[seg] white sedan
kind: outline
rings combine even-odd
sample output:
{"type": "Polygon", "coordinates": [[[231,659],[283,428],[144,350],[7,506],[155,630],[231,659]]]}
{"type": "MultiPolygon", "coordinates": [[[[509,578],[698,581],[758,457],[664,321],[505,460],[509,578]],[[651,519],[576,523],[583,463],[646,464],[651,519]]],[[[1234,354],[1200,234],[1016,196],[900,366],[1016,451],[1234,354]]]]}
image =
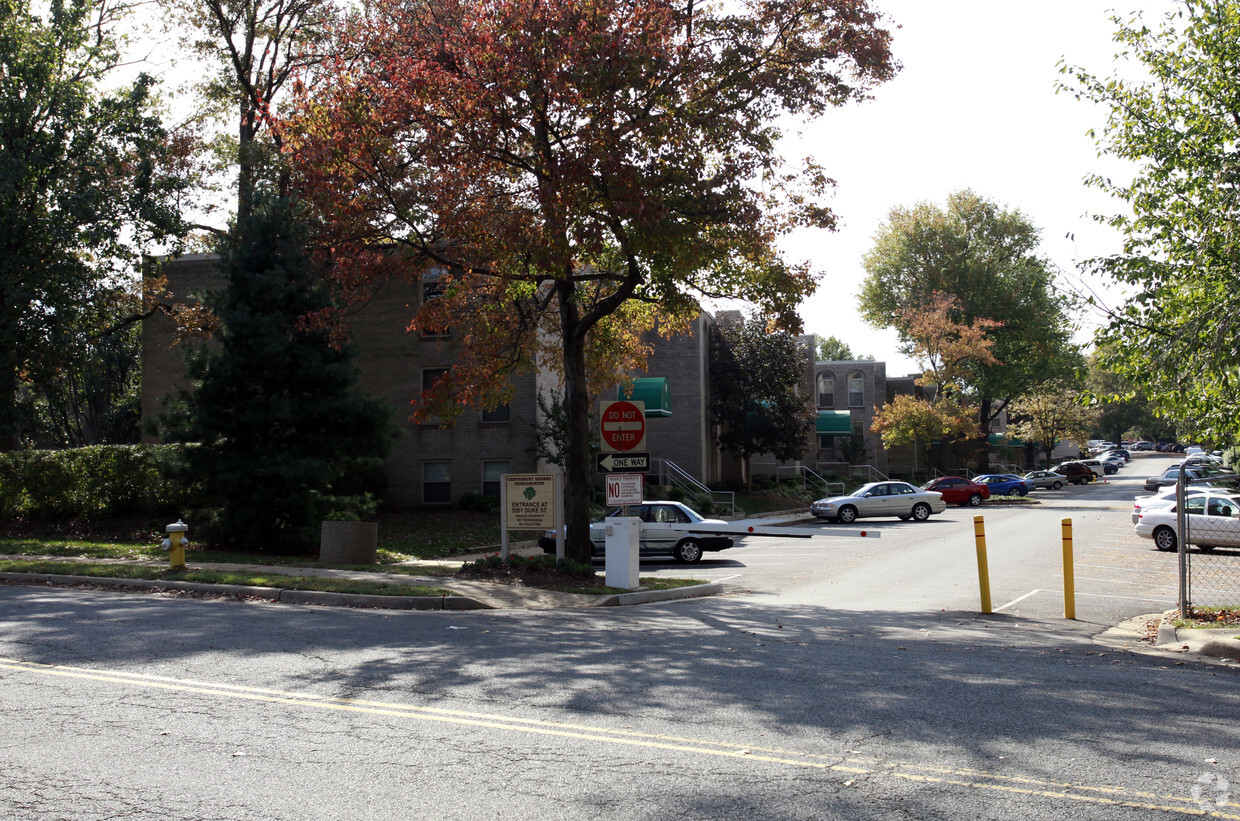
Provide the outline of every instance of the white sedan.
{"type": "Polygon", "coordinates": [[[895,516],[903,520],[925,521],[933,513],[940,513],[947,509],[942,494],[934,491],[925,491],[901,480],[867,483],[849,495],[821,499],[811,504],[811,513],[816,517],[835,522],[851,523],[859,518],[882,516],[895,516]]]}
{"type": "MultiPolygon", "coordinates": [[[[1204,492],[1189,497],[1184,501],[1188,534],[1185,540],[1186,544],[1195,544],[1205,553],[1219,546],[1240,546],[1240,501],[1232,494],[1204,492]]],[[[1173,551],[1178,548],[1177,507],[1173,505],[1142,510],[1135,526],[1135,531],[1139,536],[1152,539],[1158,550],[1173,551]]]]}
{"type": "MultiPolygon", "coordinates": [[[[727,534],[689,533],[640,527],[639,532],[639,555],[643,557],[668,555],[681,562],[692,563],[700,561],[704,552],[713,552],[731,548],[735,542],[727,534]]],[[[622,515],[640,519],[643,523],[700,524],[707,526],[726,526],[726,522],[720,519],[706,518],[684,504],[673,501],[644,501],[639,505],[610,508],[602,519],[589,524],[594,558],[605,557],[606,531],[605,519],[622,515]]],[[[555,553],[556,530],[546,530],[538,543],[545,553],[555,553]]]]}
{"type": "MultiPolygon", "coordinates": [[[[1154,494],[1135,498],[1131,515],[1131,521],[1135,524],[1139,521],[1144,511],[1175,506],[1176,499],[1176,487],[1172,485],[1162,488],[1154,494]]],[[[1186,495],[1190,497],[1197,495],[1210,494],[1227,496],[1231,498],[1240,500],[1240,494],[1233,491],[1222,490],[1211,487],[1194,486],[1186,488],[1186,495]]]]}

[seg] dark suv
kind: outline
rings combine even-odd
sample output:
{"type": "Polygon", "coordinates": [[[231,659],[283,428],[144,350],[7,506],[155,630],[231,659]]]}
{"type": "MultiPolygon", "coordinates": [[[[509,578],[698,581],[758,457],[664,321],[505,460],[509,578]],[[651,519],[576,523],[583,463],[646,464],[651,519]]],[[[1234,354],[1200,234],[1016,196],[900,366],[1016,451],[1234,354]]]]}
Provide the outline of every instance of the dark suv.
{"type": "Polygon", "coordinates": [[[1086,465],[1079,462],[1066,462],[1051,469],[1054,472],[1063,475],[1072,484],[1076,485],[1083,484],[1087,484],[1094,481],[1096,477],[1092,469],[1086,465]]]}

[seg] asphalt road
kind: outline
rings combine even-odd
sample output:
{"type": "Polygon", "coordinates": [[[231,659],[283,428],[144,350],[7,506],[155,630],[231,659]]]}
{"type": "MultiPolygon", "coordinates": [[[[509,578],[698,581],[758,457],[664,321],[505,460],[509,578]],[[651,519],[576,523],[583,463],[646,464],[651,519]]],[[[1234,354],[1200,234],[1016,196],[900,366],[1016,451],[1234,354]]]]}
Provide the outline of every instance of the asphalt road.
{"type": "MultiPolygon", "coordinates": [[[[538,819],[1121,819],[1240,815],[1240,670],[1191,658],[1130,652],[1133,638],[1115,634],[1098,641],[1090,622],[1062,620],[1048,589],[1041,546],[1005,547],[992,561],[1001,613],[978,616],[968,578],[937,594],[930,574],[902,571],[925,550],[951,550],[970,512],[925,525],[935,541],[883,537],[834,556],[842,583],[779,554],[784,545],[736,550],[749,592],[651,606],[570,611],[391,612],[194,600],[99,591],[0,586],[0,816],[6,819],[538,819]],[[858,605],[864,582],[902,606],[858,605]],[[767,573],[786,577],[788,593],[766,588],[767,573]]],[[[1129,612],[1141,612],[1148,580],[1116,576],[1111,570],[1165,557],[1098,537],[1088,536],[1101,596],[1134,593],[1129,612]]],[[[1032,512],[983,511],[997,534],[1034,531],[1032,512]]]]}

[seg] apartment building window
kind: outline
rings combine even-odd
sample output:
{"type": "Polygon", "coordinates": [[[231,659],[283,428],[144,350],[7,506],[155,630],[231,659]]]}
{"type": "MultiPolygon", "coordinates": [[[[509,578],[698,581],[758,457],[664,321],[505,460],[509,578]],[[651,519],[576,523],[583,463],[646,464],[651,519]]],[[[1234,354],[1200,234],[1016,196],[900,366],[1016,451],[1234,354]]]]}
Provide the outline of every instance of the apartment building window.
{"type": "Polygon", "coordinates": [[[818,399],[817,404],[819,408],[834,408],[834,374],[824,372],[819,374],[817,378],[817,387],[818,399]]]}
{"type": "MultiPolygon", "coordinates": [[[[422,304],[426,305],[430,301],[443,295],[445,287],[441,277],[441,269],[434,267],[422,276],[422,304]]],[[[423,325],[420,332],[422,337],[434,338],[448,336],[450,332],[450,327],[438,327],[423,325]]]]}
{"type": "Polygon", "coordinates": [[[423,467],[423,504],[447,504],[451,502],[451,474],[449,462],[424,462],[423,467]]]}
{"type": "Polygon", "coordinates": [[[485,423],[505,423],[510,421],[511,414],[509,404],[505,403],[492,410],[483,410],[481,414],[481,421],[485,423]]]}
{"type": "Polygon", "coordinates": [[[855,371],[850,374],[848,379],[849,401],[849,407],[864,407],[864,375],[859,371],[855,371]]]}
{"type": "Polygon", "coordinates": [[[498,498],[500,494],[504,475],[510,472],[510,461],[505,460],[501,461],[483,461],[483,472],[482,491],[483,495],[498,498]]]}
{"type": "MultiPolygon", "coordinates": [[[[427,394],[439,381],[447,376],[449,369],[443,368],[428,368],[422,370],[422,391],[423,395],[427,394]]],[[[423,420],[422,424],[429,425],[438,425],[441,421],[438,416],[429,416],[423,420]]]]}

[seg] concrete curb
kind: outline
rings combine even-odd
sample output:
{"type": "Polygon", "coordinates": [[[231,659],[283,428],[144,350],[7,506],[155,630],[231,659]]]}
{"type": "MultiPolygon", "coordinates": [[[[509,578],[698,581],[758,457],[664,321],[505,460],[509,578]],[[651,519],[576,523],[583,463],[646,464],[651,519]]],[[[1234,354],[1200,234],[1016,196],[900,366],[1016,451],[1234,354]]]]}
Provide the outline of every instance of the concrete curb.
{"type": "Polygon", "coordinates": [[[1240,630],[1223,628],[1213,629],[1207,628],[1195,629],[1189,628],[1181,629],[1172,624],[1170,618],[1164,617],[1158,628],[1156,649],[1174,652],[1186,652],[1208,657],[1233,661],[1240,661],[1240,630]]]}
{"type": "MultiPolygon", "coordinates": [[[[517,604],[510,608],[484,602],[468,596],[389,596],[301,590],[282,588],[160,580],[150,580],[36,573],[0,572],[0,581],[21,584],[45,584],[66,586],[87,585],[125,590],[170,591],[249,597],[280,603],[373,609],[458,611],[492,609],[526,609],[517,604]]],[[[575,607],[629,606],[722,594],[723,586],[721,581],[664,590],[637,591],[603,596],[575,607]]]]}
{"type": "Polygon", "coordinates": [[[347,607],[407,610],[458,610],[493,609],[488,605],[467,597],[455,596],[385,596],[285,589],[281,588],[157,580],[148,580],[33,573],[2,572],[0,581],[20,583],[38,583],[69,586],[86,584],[132,590],[175,591],[222,595],[234,595],[265,599],[273,602],[347,607]]]}
{"type": "Polygon", "coordinates": [[[590,606],[626,606],[722,594],[724,585],[720,582],[703,584],[662,590],[639,591],[605,596],[590,606]]]}

